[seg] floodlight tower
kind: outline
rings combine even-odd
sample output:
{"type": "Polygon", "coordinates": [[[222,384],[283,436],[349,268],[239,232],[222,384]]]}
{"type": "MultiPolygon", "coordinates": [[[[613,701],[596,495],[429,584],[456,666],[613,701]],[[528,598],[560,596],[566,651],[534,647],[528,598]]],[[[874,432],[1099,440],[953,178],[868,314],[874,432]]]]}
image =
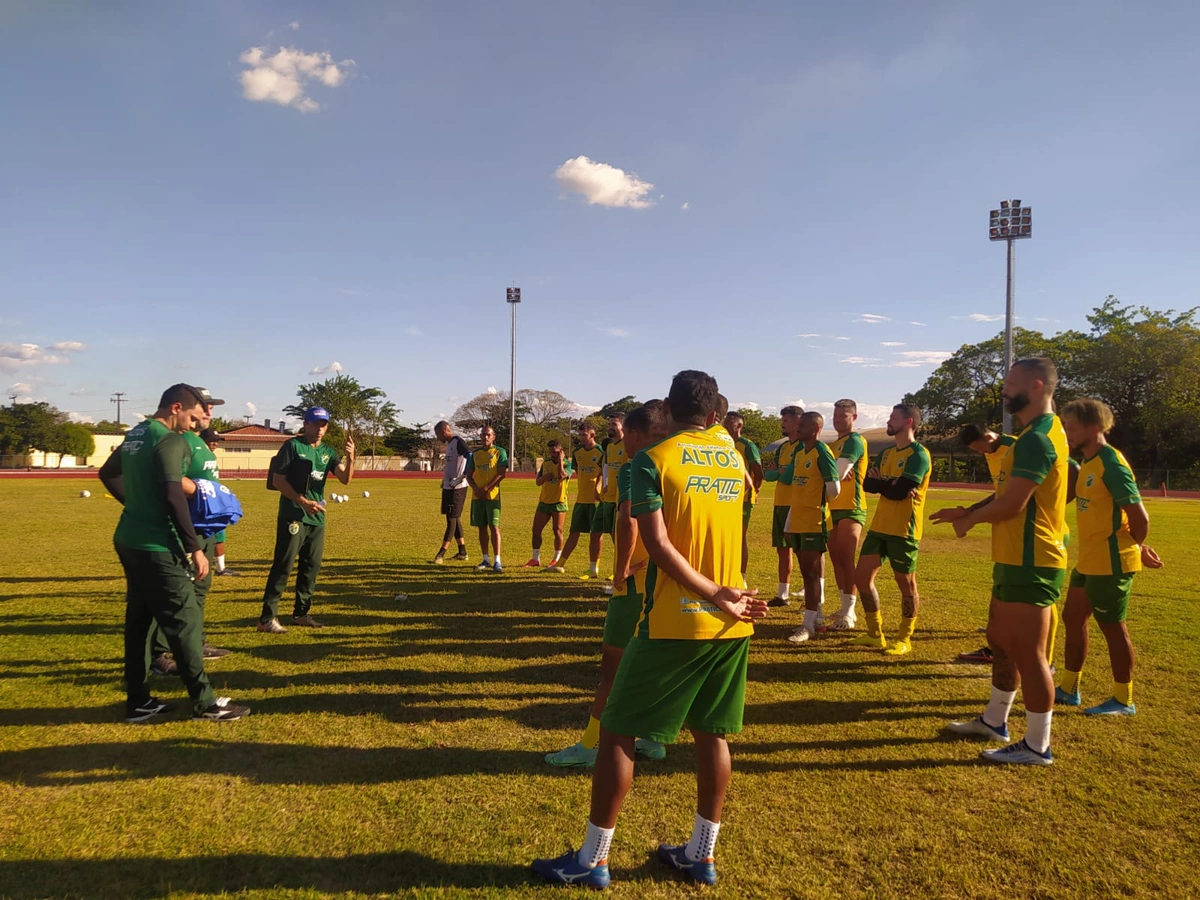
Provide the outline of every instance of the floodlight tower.
{"type": "Polygon", "coordinates": [[[517,305],[521,302],[521,289],[517,287],[507,287],[506,302],[510,305],[511,313],[511,346],[510,369],[510,421],[509,462],[510,472],[515,464],[515,436],[516,408],[515,385],[516,320],[517,305]]]}
{"type": "MultiPolygon", "coordinates": [[[[1019,199],[1001,201],[1000,208],[991,210],[989,220],[989,240],[994,241],[1005,241],[1007,245],[1006,312],[1004,359],[1004,372],[1006,376],[1014,361],[1013,332],[1014,308],[1014,277],[1015,271],[1014,240],[1030,238],[1032,226],[1031,207],[1023,207],[1019,199]]],[[[1005,407],[1003,414],[1003,432],[1011,435],[1011,415],[1005,407]]]]}

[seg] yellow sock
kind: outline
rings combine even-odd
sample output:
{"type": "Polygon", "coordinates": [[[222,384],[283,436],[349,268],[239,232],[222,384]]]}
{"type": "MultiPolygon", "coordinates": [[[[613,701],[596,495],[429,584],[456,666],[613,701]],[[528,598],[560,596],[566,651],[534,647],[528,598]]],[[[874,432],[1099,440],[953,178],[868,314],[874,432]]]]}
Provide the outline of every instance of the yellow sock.
{"type": "Polygon", "coordinates": [[[1057,634],[1061,621],[1061,613],[1056,603],[1051,605],[1051,615],[1045,649],[1045,654],[1048,665],[1053,665],[1055,656],[1055,646],[1057,634]]]}
{"type": "Polygon", "coordinates": [[[1114,681],[1114,697],[1120,702],[1126,706],[1133,706],[1133,686],[1132,680],[1126,684],[1119,683],[1114,681]]]}
{"type": "Polygon", "coordinates": [[[895,640],[910,644],[915,626],[916,618],[911,618],[902,618],[900,624],[898,633],[895,640]]]}
{"type": "Polygon", "coordinates": [[[1066,693],[1074,693],[1078,692],[1081,678],[1081,671],[1073,671],[1064,668],[1060,681],[1059,686],[1066,693]]]}
{"type": "Polygon", "coordinates": [[[879,637],[882,633],[882,618],[881,611],[877,610],[872,612],[865,612],[866,618],[867,633],[873,637],[879,637]]]}
{"type": "Polygon", "coordinates": [[[588,724],[581,740],[582,745],[587,749],[595,749],[598,745],[600,734],[601,722],[595,717],[590,715],[588,724]]]}

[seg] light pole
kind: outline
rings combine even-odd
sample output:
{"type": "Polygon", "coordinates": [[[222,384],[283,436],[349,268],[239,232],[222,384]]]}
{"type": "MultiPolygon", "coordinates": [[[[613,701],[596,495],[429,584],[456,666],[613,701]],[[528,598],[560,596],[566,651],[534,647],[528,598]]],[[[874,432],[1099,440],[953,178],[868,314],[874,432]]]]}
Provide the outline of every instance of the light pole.
{"type": "Polygon", "coordinates": [[[521,291],[519,287],[508,287],[506,301],[510,305],[511,315],[511,355],[510,378],[510,423],[509,460],[510,472],[515,463],[515,424],[516,420],[515,375],[516,329],[516,314],[517,306],[521,301],[521,291]]]}
{"type": "MultiPolygon", "coordinates": [[[[1004,377],[1014,362],[1013,330],[1014,310],[1014,277],[1015,273],[1014,240],[1031,237],[1032,220],[1030,207],[1022,207],[1019,199],[1001,201],[1000,208],[991,210],[989,218],[989,240],[994,241],[1005,241],[1007,246],[1005,340],[1004,353],[1004,377]]],[[[1003,432],[1009,435],[1012,431],[1011,414],[1004,408],[1003,413],[1003,432]]]]}

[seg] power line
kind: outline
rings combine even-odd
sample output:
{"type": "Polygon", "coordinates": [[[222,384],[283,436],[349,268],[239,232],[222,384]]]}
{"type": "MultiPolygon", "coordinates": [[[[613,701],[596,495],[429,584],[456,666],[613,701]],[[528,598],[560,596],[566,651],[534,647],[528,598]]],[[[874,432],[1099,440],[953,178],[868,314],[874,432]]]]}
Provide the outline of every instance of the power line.
{"type": "Polygon", "coordinates": [[[127,402],[123,399],[127,396],[125,392],[118,391],[113,394],[109,401],[117,405],[116,422],[117,426],[121,424],[121,409],[122,403],[127,402]]]}

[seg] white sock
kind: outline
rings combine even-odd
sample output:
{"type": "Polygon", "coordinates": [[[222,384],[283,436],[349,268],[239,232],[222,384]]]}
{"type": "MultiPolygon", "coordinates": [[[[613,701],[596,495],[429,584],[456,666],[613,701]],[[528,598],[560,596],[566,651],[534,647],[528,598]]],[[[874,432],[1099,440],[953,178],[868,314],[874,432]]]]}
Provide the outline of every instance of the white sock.
{"type": "Polygon", "coordinates": [[[825,595],[825,580],[823,577],[819,579],[819,590],[820,590],[818,602],[818,610],[820,611],[823,607],[825,595]]]}
{"type": "Polygon", "coordinates": [[[592,561],[590,564],[589,574],[597,578],[599,574],[598,569],[598,561],[592,561]]]}
{"type": "Polygon", "coordinates": [[[806,609],[804,612],[803,627],[811,633],[815,633],[816,629],[816,623],[819,611],[806,609]]]}
{"type": "Polygon", "coordinates": [[[494,564],[497,565],[501,565],[501,558],[499,553],[497,553],[494,558],[494,564]]]}
{"type": "Polygon", "coordinates": [[[790,591],[790,584],[787,582],[779,582],[777,589],[777,597],[784,599],[789,599],[790,591]]]}
{"type": "Polygon", "coordinates": [[[220,555],[216,556],[216,568],[218,572],[224,571],[225,567],[225,554],[220,555]]]}
{"type": "Polygon", "coordinates": [[[540,563],[540,558],[541,552],[539,548],[532,550],[532,559],[535,561],[540,563]]]}
{"type": "Polygon", "coordinates": [[[992,685],[991,692],[991,698],[982,716],[984,722],[994,728],[998,728],[1006,724],[1012,706],[1016,696],[1016,691],[1009,692],[1003,691],[992,685]]]}
{"type": "Polygon", "coordinates": [[[845,617],[854,613],[856,602],[856,597],[853,593],[841,592],[841,614],[845,617]]]}
{"type": "Polygon", "coordinates": [[[1040,753],[1044,753],[1049,749],[1050,743],[1051,722],[1053,710],[1043,713],[1026,712],[1026,718],[1027,726],[1024,740],[1030,748],[1040,753]]]}
{"type": "Polygon", "coordinates": [[[482,557],[482,559],[481,563],[484,565],[491,565],[489,558],[486,554],[482,557]]]}
{"type": "Polygon", "coordinates": [[[577,860],[580,864],[589,868],[593,868],[599,864],[607,861],[615,829],[607,829],[596,826],[589,820],[587,824],[587,834],[584,842],[577,854],[577,860]]]}
{"type": "Polygon", "coordinates": [[[685,855],[691,862],[699,862],[713,857],[720,827],[720,823],[710,822],[697,813],[692,835],[685,849],[685,855]]]}

